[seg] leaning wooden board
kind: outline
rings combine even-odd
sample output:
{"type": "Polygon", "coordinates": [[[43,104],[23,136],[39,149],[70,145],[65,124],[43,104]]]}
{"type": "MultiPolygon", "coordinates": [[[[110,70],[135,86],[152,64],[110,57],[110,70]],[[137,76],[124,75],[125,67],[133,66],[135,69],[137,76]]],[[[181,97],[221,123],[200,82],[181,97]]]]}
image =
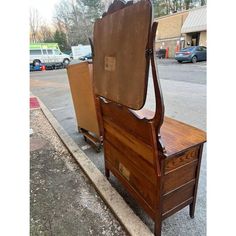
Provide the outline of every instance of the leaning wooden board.
{"type": "Polygon", "coordinates": [[[92,65],[87,62],[83,62],[76,64],[72,64],[68,66],[67,70],[69,82],[75,110],[78,126],[80,128],[82,128],[95,134],[99,139],[100,135],[100,132],[98,123],[96,107],[92,81],[92,65]]]}

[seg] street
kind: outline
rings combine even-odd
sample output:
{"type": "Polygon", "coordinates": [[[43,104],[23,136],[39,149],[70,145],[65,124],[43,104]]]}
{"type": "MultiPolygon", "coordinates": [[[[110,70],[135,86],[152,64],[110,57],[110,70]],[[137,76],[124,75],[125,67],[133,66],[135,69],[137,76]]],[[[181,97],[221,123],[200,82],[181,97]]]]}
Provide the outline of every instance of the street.
{"type": "Polygon", "coordinates": [[[163,59],[165,60],[160,60],[158,61],[159,63],[161,79],[166,80],[170,80],[186,82],[197,84],[205,84],[206,86],[206,63],[205,61],[196,63],[197,64],[188,63],[184,63],[180,64],[175,61],[177,60],[170,60],[172,59],[167,60],[163,59]]]}
{"type": "MultiPolygon", "coordinates": [[[[189,63],[184,63],[180,64],[175,61],[170,59],[166,60],[157,60],[157,66],[163,94],[165,106],[165,115],[187,123],[201,129],[206,130],[206,62],[199,62],[195,64],[189,63]]],[[[89,144],[85,142],[83,136],[78,133],[74,110],[66,70],[61,68],[60,70],[30,72],[30,90],[34,96],[38,96],[53,114],[66,131],[75,141],[78,145],[93,162],[102,173],[104,173],[104,168],[103,151],[97,153],[89,144]]],[[[164,236],[206,235],[206,146],[203,152],[203,157],[200,178],[195,218],[191,220],[188,213],[188,207],[170,217],[163,222],[162,232],[164,236]]],[[[153,232],[154,222],[147,216],[131,198],[124,189],[112,175],[110,181],[111,183],[135,212],[153,232]]],[[[155,111],[155,102],[152,78],[150,74],[149,79],[147,98],[145,107],[155,111]]]]}

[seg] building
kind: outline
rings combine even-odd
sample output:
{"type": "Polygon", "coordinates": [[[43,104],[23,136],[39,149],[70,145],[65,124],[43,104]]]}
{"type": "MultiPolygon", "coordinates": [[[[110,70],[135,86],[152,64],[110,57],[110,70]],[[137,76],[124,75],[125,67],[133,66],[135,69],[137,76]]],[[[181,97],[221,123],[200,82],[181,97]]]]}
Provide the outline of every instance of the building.
{"type": "Polygon", "coordinates": [[[168,57],[174,57],[176,51],[180,50],[182,48],[189,46],[194,46],[198,45],[207,46],[207,37],[206,30],[207,32],[206,15],[206,6],[202,6],[194,9],[184,11],[161,17],[155,19],[158,23],[157,33],[156,38],[156,50],[163,48],[168,48],[168,57]]]}

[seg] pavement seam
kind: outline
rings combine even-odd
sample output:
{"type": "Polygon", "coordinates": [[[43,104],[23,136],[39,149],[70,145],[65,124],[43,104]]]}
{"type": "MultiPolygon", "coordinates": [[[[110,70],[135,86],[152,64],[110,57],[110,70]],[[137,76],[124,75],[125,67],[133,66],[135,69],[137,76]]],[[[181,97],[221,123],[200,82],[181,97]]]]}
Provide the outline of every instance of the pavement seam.
{"type": "Polygon", "coordinates": [[[124,200],[116,190],[115,190],[107,179],[79,147],[58,122],[49,110],[42,102],[37,96],[41,109],[51,125],[76,161],[89,179],[101,197],[128,233],[129,235],[134,236],[152,236],[154,235],[150,230],[133,211],[124,200]]]}

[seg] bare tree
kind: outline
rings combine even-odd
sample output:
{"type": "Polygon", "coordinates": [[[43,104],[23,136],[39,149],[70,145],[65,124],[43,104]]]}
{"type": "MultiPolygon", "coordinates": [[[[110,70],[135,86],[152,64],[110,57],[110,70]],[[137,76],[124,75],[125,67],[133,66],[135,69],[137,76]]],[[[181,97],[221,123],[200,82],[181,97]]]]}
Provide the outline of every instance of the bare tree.
{"type": "Polygon", "coordinates": [[[78,45],[80,43],[88,43],[88,37],[92,36],[93,25],[96,18],[100,17],[104,10],[103,7],[103,3],[99,0],[62,0],[55,6],[55,15],[54,22],[57,30],[66,34],[67,38],[67,42],[70,46],[74,45],[78,45]]]}
{"type": "Polygon", "coordinates": [[[70,44],[71,44],[71,35],[70,37],[71,32],[71,28],[73,24],[71,18],[71,2],[73,5],[73,0],[68,1],[64,0],[61,0],[55,7],[55,11],[54,24],[57,31],[65,33],[67,38],[67,43],[70,44]]]}
{"type": "Polygon", "coordinates": [[[208,0],[152,0],[154,7],[154,13],[155,17],[159,17],[165,15],[175,12],[186,10],[196,7],[204,5],[206,5],[207,1],[208,0]]]}
{"type": "MultiPolygon", "coordinates": [[[[93,29],[93,25],[96,19],[101,16],[103,12],[107,9],[109,5],[113,0],[60,0],[55,9],[55,14],[54,21],[56,30],[66,35],[67,46],[69,47],[81,43],[88,43],[88,37],[92,36],[93,29]]],[[[154,11],[155,17],[158,17],[172,13],[193,8],[206,3],[206,0],[152,0],[154,7],[154,11]]]]}
{"type": "Polygon", "coordinates": [[[43,42],[51,42],[53,39],[53,33],[49,26],[48,26],[46,22],[43,22],[39,29],[40,40],[43,42]]]}
{"type": "Polygon", "coordinates": [[[39,32],[38,32],[41,22],[41,16],[40,18],[38,10],[34,8],[30,8],[30,22],[29,20],[30,26],[30,41],[35,43],[36,42],[39,40],[39,32]]]}

